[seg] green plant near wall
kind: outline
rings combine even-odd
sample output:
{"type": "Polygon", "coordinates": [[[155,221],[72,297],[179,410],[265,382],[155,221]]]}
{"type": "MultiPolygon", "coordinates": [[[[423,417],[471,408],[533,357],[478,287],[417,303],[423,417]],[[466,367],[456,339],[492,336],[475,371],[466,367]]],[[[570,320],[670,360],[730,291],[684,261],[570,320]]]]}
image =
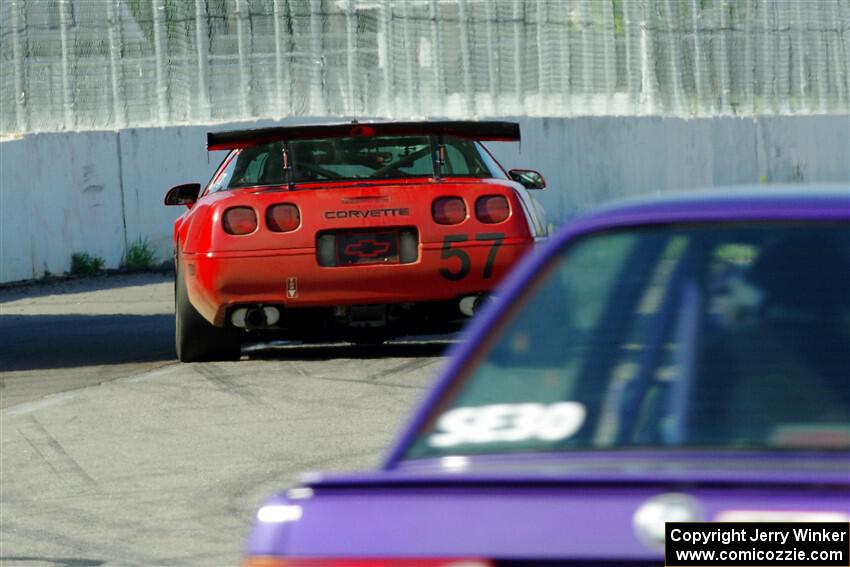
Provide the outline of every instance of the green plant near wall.
{"type": "Polygon", "coordinates": [[[624,25],[623,0],[611,0],[615,34],[619,35],[623,35],[625,30],[624,25]]]}
{"type": "Polygon", "coordinates": [[[104,260],[101,257],[84,252],[78,252],[71,255],[71,273],[75,275],[91,275],[101,270],[104,264],[104,260]]]}
{"type": "Polygon", "coordinates": [[[156,260],[156,254],[147,238],[140,238],[128,246],[123,259],[122,265],[126,270],[136,271],[149,270],[154,267],[156,260]]]}

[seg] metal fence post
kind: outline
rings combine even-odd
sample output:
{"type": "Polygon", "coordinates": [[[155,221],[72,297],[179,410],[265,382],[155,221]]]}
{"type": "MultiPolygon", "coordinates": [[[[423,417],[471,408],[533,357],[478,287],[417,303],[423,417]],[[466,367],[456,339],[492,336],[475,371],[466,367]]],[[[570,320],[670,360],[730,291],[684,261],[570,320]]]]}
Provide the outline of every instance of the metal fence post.
{"type": "Polygon", "coordinates": [[[348,103],[345,110],[346,114],[360,114],[360,106],[357,102],[356,84],[354,76],[357,59],[356,31],[355,26],[357,15],[353,0],[348,0],[346,4],[346,69],[346,76],[348,99],[348,103]]]}
{"type": "Polygon", "coordinates": [[[318,67],[318,73],[313,73],[313,86],[310,107],[313,115],[326,116],[328,112],[327,103],[327,81],[326,60],[324,52],[323,29],[323,23],[321,19],[323,15],[321,0],[310,0],[309,23],[310,27],[312,50],[312,56],[317,59],[318,67]]]}
{"type": "Polygon", "coordinates": [[[640,76],[638,72],[641,62],[638,56],[640,51],[640,32],[641,26],[640,21],[633,18],[631,12],[636,2],[630,1],[622,4],[626,79],[626,89],[629,105],[635,114],[640,114],[640,76]],[[638,44],[634,45],[636,36],[638,44]]]}
{"type": "Polygon", "coordinates": [[[396,115],[392,107],[391,92],[393,85],[393,68],[391,44],[391,37],[392,7],[389,0],[384,0],[381,7],[381,15],[378,25],[378,45],[379,65],[383,64],[383,73],[381,89],[381,97],[382,101],[379,107],[385,110],[389,110],[391,115],[396,115]]]}
{"type": "Polygon", "coordinates": [[[816,107],[817,112],[826,113],[828,106],[828,97],[829,65],[827,48],[825,34],[825,21],[824,17],[825,7],[825,3],[818,3],[809,17],[814,20],[814,30],[809,27],[809,34],[814,35],[816,59],[815,74],[817,78],[817,95],[818,99],[816,107]]]}
{"type": "Polygon", "coordinates": [[[667,50],[670,57],[670,82],[667,86],[671,89],[672,112],[683,112],[685,108],[682,103],[682,99],[681,72],[680,60],[676,55],[681,53],[678,42],[679,34],[673,14],[673,5],[671,0],[665,0],[666,28],[667,50]]]}
{"type": "Polygon", "coordinates": [[[73,129],[76,125],[76,120],[73,87],[73,80],[71,74],[71,59],[76,46],[70,44],[69,36],[70,30],[70,11],[71,9],[70,0],[60,0],[58,7],[60,11],[60,33],[61,55],[62,82],[63,92],[63,121],[64,127],[73,129]]]}
{"type": "Polygon", "coordinates": [[[467,0],[458,0],[459,14],[460,38],[460,43],[462,66],[462,78],[463,88],[465,95],[465,105],[464,114],[468,116],[474,115],[475,101],[474,85],[472,80],[469,35],[469,16],[467,0]]]}
{"type": "Polygon", "coordinates": [[[292,96],[291,84],[288,79],[291,75],[289,68],[291,62],[289,48],[289,41],[284,38],[289,35],[289,26],[285,25],[286,9],[285,0],[274,0],[273,6],[275,50],[275,83],[277,107],[277,112],[279,117],[289,116],[291,112],[292,96]]]}
{"type": "Polygon", "coordinates": [[[771,27],[770,18],[773,14],[769,11],[767,2],[762,2],[762,24],[764,28],[761,45],[761,59],[759,63],[760,75],[760,84],[762,100],[762,109],[770,108],[774,108],[775,99],[774,95],[775,91],[775,84],[771,66],[772,60],[771,59],[772,51],[770,41],[771,36],[770,31],[771,27]]]}
{"type": "Polygon", "coordinates": [[[599,8],[602,13],[602,27],[601,32],[603,47],[604,89],[606,93],[606,108],[610,108],[610,102],[615,92],[616,86],[616,44],[613,5],[613,3],[607,0],[604,2],[600,2],[599,8]]]}
{"type": "Polygon", "coordinates": [[[252,116],[250,103],[252,92],[251,77],[249,57],[248,34],[245,29],[245,17],[247,14],[247,8],[245,0],[236,0],[235,5],[236,24],[237,30],[237,50],[240,80],[239,95],[239,103],[242,116],[246,118],[252,116]]]}
{"type": "Polygon", "coordinates": [[[485,11],[486,24],[487,50],[488,85],[491,101],[491,108],[490,112],[494,114],[498,113],[499,86],[497,67],[497,60],[499,49],[499,44],[496,39],[498,34],[493,30],[495,29],[497,16],[495,0],[486,0],[485,11]]]}
{"type": "Polygon", "coordinates": [[[590,0],[581,0],[579,12],[579,19],[582,65],[582,78],[583,82],[582,87],[582,102],[584,106],[583,110],[586,113],[592,108],[593,96],[596,86],[593,59],[592,37],[588,33],[590,14],[590,0]]]}
{"type": "Polygon", "coordinates": [[[152,8],[154,39],[155,61],[156,93],[159,125],[166,125],[169,121],[168,92],[168,71],[165,59],[166,54],[164,22],[165,22],[165,11],[164,0],[152,0],[152,8]]]}
{"type": "MultiPolygon", "coordinates": [[[[444,85],[443,74],[443,67],[442,50],[440,47],[442,44],[442,33],[440,26],[439,11],[437,5],[437,0],[431,0],[429,7],[429,15],[431,31],[431,46],[434,87],[435,98],[445,95],[446,90],[444,85]]],[[[436,106],[432,104],[432,109],[436,106]]],[[[432,115],[435,110],[431,110],[432,115]]]]}
{"type": "Polygon", "coordinates": [[[537,0],[536,5],[536,32],[535,36],[536,42],[538,86],[538,92],[537,111],[541,114],[545,114],[545,99],[551,90],[551,82],[547,71],[546,42],[545,33],[548,27],[548,2],[545,0],[537,0]]]}
{"type": "Polygon", "coordinates": [[[694,62],[693,67],[695,91],[697,100],[695,107],[698,115],[703,114],[705,107],[705,94],[703,65],[702,48],[702,36],[699,25],[700,15],[700,9],[697,0],[691,0],[694,53],[694,62]]]}
{"type": "Polygon", "coordinates": [[[513,0],[512,10],[513,28],[513,57],[514,87],[517,108],[517,112],[524,110],[524,101],[522,63],[522,27],[525,23],[521,19],[521,15],[523,11],[521,4],[521,0],[513,0]]]}
{"type": "Polygon", "coordinates": [[[640,41],[641,79],[641,113],[650,115],[655,114],[658,109],[658,92],[659,88],[657,75],[654,68],[655,58],[655,38],[652,34],[657,33],[652,21],[655,5],[654,0],[648,0],[644,7],[644,13],[640,25],[641,32],[640,41]]]}
{"type": "Polygon", "coordinates": [[[109,23],[108,36],[112,93],[112,105],[114,125],[117,129],[126,126],[126,99],[124,89],[124,83],[122,57],[123,44],[122,37],[123,28],[117,4],[120,0],[108,0],[107,4],[108,18],[109,23]]]}
{"type": "Polygon", "coordinates": [[[850,59],[850,48],[847,44],[848,39],[846,35],[850,30],[850,17],[844,12],[848,7],[847,3],[836,0],[832,3],[831,20],[836,23],[837,28],[833,38],[833,48],[834,66],[836,70],[835,85],[835,112],[850,112],[850,84],[847,79],[850,74],[850,67],[846,64],[850,59]]]}
{"type": "Polygon", "coordinates": [[[746,85],[745,92],[740,93],[748,98],[749,104],[749,111],[751,114],[755,112],[755,98],[753,85],[754,77],[754,64],[755,58],[752,38],[753,34],[753,15],[752,0],[744,0],[745,6],[745,12],[744,21],[746,25],[744,35],[744,68],[742,74],[742,84],[746,85]]]}
{"type": "Polygon", "coordinates": [[[564,10],[564,17],[563,28],[559,35],[559,39],[560,79],[559,86],[562,104],[568,107],[572,97],[572,76],[571,59],[572,53],[571,14],[564,10]]]}
{"type": "Polygon", "coordinates": [[[28,128],[27,104],[26,65],[25,52],[22,43],[21,30],[26,31],[26,15],[24,11],[23,26],[21,24],[21,10],[26,8],[26,4],[21,4],[21,0],[13,0],[10,6],[11,14],[11,29],[13,49],[14,75],[15,128],[20,132],[26,132],[28,128]]]}
{"type": "Polygon", "coordinates": [[[409,25],[409,4],[406,2],[401,2],[402,30],[404,41],[404,52],[406,72],[406,86],[405,91],[407,100],[406,105],[407,111],[415,114],[419,114],[421,109],[419,102],[419,97],[416,96],[417,90],[417,78],[415,52],[416,48],[409,25]]]}
{"type": "MultiPolygon", "coordinates": [[[[773,107],[782,113],[790,112],[791,106],[787,98],[790,91],[790,68],[792,60],[792,51],[788,33],[773,33],[772,49],[774,56],[774,80],[776,103],[773,107]]],[[[789,16],[792,9],[789,3],[783,2],[776,5],[776,30],[791,30],[791,20],[789,16]]]]}
{"type": "Polygon", "coordinates": [[[808,70],[806,63],[806,47],[804,9],[801,2],[795,3],[797,23],[797,43],[795,51],[797,52],[798,56],[799,88],[798,88],[801,104],[805,100],[809,92],[809,87],[807,74],[808,70]]]}
{"type": "Polygon", "coordinates": [[[729,62],[728,36],[730,23],[727,16],[728,5],[728,0],[717,5],[720,12],[719,21],[721,27],[719,44],[720,62],[719,78],[720,86],[720,113],[727,113],[731,111],[729,97],[731,93],[732,78],[730,73],[729,62]]]}
{"type": "Polygon", "coordinates": [[[197,87],[198,93],[196,117],[202,120],[207,120],[211,118],[211,108],[209,94],[209,39],[207,5],[205,0],[195,0],[195,17],[197,72],[197,87]]]}

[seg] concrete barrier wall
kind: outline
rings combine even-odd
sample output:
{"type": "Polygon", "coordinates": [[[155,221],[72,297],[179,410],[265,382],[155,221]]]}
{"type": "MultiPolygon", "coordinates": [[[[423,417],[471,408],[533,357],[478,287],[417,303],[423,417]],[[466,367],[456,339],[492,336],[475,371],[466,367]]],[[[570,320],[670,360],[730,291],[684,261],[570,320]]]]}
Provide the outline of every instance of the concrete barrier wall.
{"type": "Polygon", "coordinates": [[[521,119],[523,140],[521,145],[491,144],[494,154],[506,167],[526,166],[541,170],[550,187],[540,195],[550,214],[550,220],[568,219],[603,201],[640,194],[682,189],[753,183],[824,182],[850,183],[850,116],[818,116],[814,117],[772,117],[757,120],[726,118],[684,120],[647,117],[552,119],[521,119]]]}
{"type": "Polygon", "coordinates": [[[36,135],[0,144],[0,282],[12,281],[40,277],[46,272],[61,273],[69,269],[73,251],[85,251],[102,257],[108,266],[117,266],[121,260],[125,242],[120,167],[116,135],[107,131],[70,135],[36,135]]]}
{"type": "MultiPolygon", "coordinates": [[[[522,144],[490,144],[492,151],[506,167],[529,167],[542,171],[550,188],[538,194],[553,222],[560,222],[611,198],[679,189],[762,182],[836,182],[850,184],[850,116],[813,116],[748,119],[725,118],[684,120],[649,117],[595,117],[568,119],[519,118],[523,134],[522,144]]],[[[165,190],[176,184],[195,181],[206,182],[222,158],[223,152],[206,153],[204,137],[210,126],[121,130],[116,132],[38,134],[0,143],[0,282],[18,281],[68,271],[73,252],[87,252],[104,258],[106,267],[118,267],[128,245],[143,237],[154,247],[161,262],[170,256],[171,225],[183,209],[161,205],[165,190]]],[[[266,123],[217,125],[213,129],[270,125],[266,123]]]]}

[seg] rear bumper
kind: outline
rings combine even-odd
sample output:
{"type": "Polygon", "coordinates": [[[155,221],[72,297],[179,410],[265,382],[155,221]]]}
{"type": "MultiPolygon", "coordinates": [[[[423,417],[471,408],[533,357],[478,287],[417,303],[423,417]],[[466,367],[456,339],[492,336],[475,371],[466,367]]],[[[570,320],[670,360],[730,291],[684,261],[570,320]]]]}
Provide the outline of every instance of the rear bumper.
{"type": "Polygon", "coordinates": [[[208,320],[218,326],[224,325],[227,310],[234,305],[250,303],[277,304],[289,309],[384,303],[388,304],[451,300],[462,295],[490,291],[524,253],[534,248],[531,238],[506,238],[495,250],[493,241],[477,241],[454,243],[447,249],[440,243],[422,243],[419,248],[419,260],[409,264],[380,264],[334,267],[319,267],[315,248],[229,252],[213,252],[201,254],[182,253],[180,272],[186,275],[187,288],[192,305],[208,320]]]}

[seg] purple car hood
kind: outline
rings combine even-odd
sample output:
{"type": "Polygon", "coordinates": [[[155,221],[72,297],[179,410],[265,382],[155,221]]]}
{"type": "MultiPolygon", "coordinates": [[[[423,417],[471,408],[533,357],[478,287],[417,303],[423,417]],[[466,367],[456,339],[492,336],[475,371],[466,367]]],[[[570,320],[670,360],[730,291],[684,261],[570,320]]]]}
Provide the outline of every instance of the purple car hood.
{"type": "Polygon", "coordinates": [[[403,462],[398,468],[383,471],[307,478],[303,487],[272,498],[263,509],[285,508],[291,512],[283,522],[257,521],[248,545],[249,554],[346,557],[361,556],[540,558],[657,561],[661,554],[659,546],[641,533],[637,519],[643,510],[669,498],[687,502],[695,520],[776,520],[825,518],[850,522],[850,453],[785,454],[738,452],[626,452],[560,455],[480,456],[403,462]]]}
{"type": "Polygon", "coordinates": [[[501,455],[455,456],[433,459],[401,461],[398,466],[380,471],[320,476],[312,475],[306,479],[311,486],[328,488],[333,486],[380,485],[510,483],[548,483],[577,485],[586,483],[623,484],[660,484],[684,481],[701,484],[749,484],[768,485],[806,483],[850,485],[850,452],[811,452],[700,451],[612,451],[501,455]]]}

